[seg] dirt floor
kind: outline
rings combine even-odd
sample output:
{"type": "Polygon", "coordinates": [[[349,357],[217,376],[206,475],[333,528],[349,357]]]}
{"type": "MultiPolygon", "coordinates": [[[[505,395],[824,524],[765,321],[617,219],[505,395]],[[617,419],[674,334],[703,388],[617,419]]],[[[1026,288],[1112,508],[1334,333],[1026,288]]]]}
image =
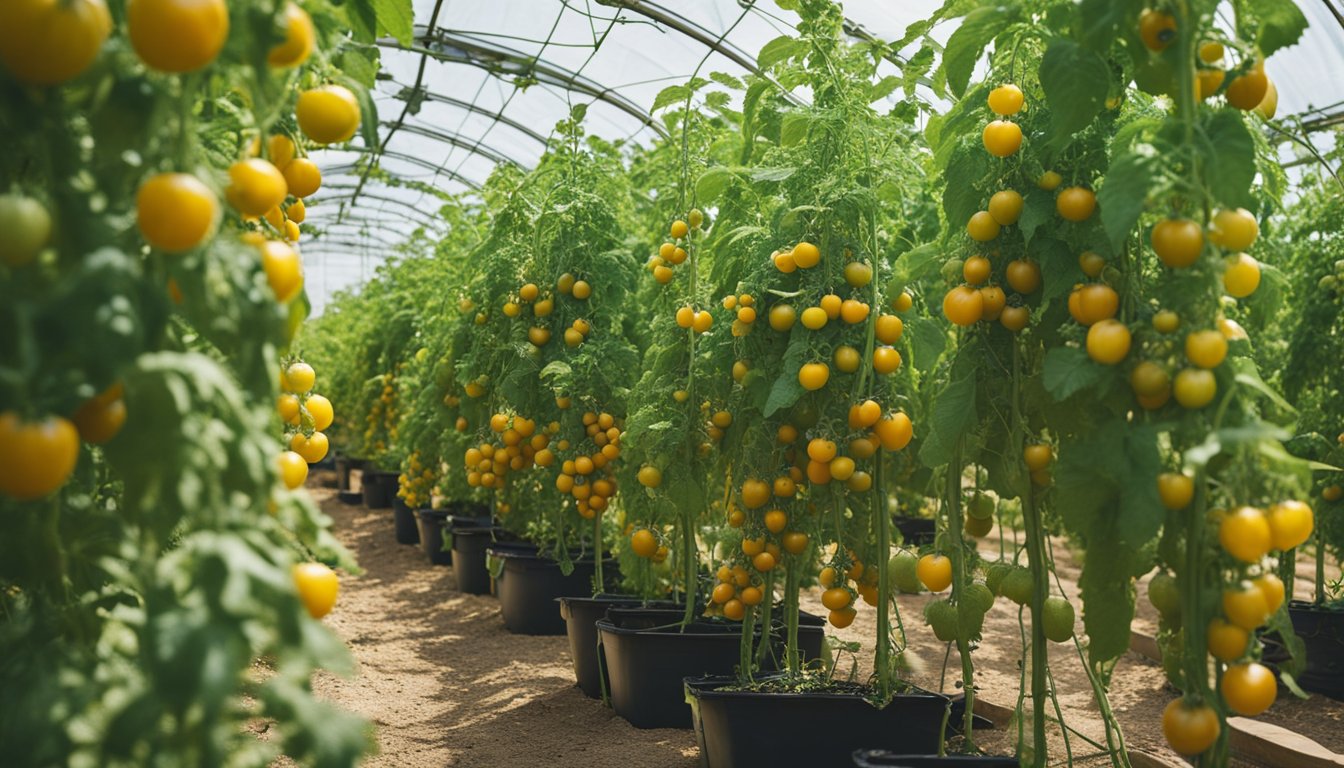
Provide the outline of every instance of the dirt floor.
{"type": "MultiPolygon", "coordinates": [[[[353,680],[320,673],[314,683],[317,693],[369,718],[376,725],[380,753],[366,761],[368,766],[507,768],[544,762],[554,768],[677,768],[699,765],[692,731],[635,729],[575,688],[566,638],[517,636],[505,631],[495,598],[456,593],[451,568],[430,566],[419,549],[395,543],[390,511],[339,504],[332,490],[313,488],[314,496],[335,522],[336,533],[355,554],[366,573],[342,578],[341,600],[326,621],[349,645],[359,668],[353,680]]],[[[1132,651],[1118,664],[1110,697],[1129,747],[1175,763],[1160,734],[1161,709],[1174,697],[1158,666],[1132,651]]],[[[974,651],[979,697],[1010,710],[1017,701],[1021,649],[1017,606],[1000,598],[986,619],[984,643],[974,651]]],[[[922,609],[929,596],[900,596],[899,607],[905,623],[914,682],[938,690],[947,663],[945,690],[956,691],[961,664],[922,622],[922,609]]],[[[1087,738],[1099,742],[1105,738],[1081,662],[1072,643],[1051,647],[1051,663],[1066,723],[1087,738]]],[[[1302,703],[1283,692],[1278,703],[1260,719],[1290,728],[1337,752],[1344,752],[1344,704],[1316,696],[1302,703]]],[[[852,626],[833,634],[870,648],[876,612],[864,606],[852,626]]],[[[977,742],[994,751],[1012,750],[1017,727],[980,732],[977,742]]],[[[1096,748],[1076,734],[1069,741],[1074,766],[1103,765],[1096,748]]],[[[1075,571],[1062,545],[1056,551],[1060,574],[1073,597],[1075,571]]],[[[1141,596],[1137,631],[1155,633],[1156,614],[1141,596]]],[[[1066,752],[1058,727],[1051,723],[1051,763],[1063,765],[1066,752]]],[[[804,608],[824,614],[817,593],[804,597],[804,608]]],[[[871,669],[866,649],[859,657],[860,676],[871,669]]]]}

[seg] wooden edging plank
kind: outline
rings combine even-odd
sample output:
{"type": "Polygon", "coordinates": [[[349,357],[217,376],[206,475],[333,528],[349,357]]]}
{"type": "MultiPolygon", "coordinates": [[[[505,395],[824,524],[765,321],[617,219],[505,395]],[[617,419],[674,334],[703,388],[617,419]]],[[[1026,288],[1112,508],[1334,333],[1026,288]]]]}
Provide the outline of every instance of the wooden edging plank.
{"type": "MultiPolygon", "coordinates": [[[[1228,718],[1230,746],[1239,759],[1270,768],[1344,768],[1344,757],[1326,748],[1308,737],[1277,725],[1242,717],[1228,718]]],[[[1130,650],[1160,664],[1162,654],[1154,637],[1131,630],[1130,650]]]]}

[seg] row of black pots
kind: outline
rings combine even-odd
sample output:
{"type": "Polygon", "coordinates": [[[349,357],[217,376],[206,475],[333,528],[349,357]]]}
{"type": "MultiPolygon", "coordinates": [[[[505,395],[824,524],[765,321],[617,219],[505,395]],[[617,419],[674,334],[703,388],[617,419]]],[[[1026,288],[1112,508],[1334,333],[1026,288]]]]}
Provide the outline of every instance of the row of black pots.
{"type": "MultiPolygon", "coordinates": [[[[1289,603],[1288,611],[1295,633],[1304,645],[1306,665],[1295,679],[1302,689],[1344,701],[1344,610],[1315,604],[1308,601],[1293,600],[1289,603]]],[[[1276,633],[1264,635],[1265,648],[1264,660],[1273,667],[1289,661],[1290,655],[1276,633]]]]}

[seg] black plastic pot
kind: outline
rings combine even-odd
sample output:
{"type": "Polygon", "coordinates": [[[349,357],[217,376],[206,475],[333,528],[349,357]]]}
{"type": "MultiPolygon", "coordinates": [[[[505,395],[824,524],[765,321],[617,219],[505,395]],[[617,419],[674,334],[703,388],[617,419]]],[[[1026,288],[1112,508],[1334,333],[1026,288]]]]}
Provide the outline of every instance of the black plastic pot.
{"type": "Polygon", "coordinates": [[[1306,668],[1297,678],[1297,682],[1306,690],[1322,694],[1338,700],[1344,699],[1344,611],[1322,607],[1306,601],[1291,601],[1288,610],[1295,632],[1306,645],[1306,668]]]}
{"type": "Polygon", "coordinates": [[[475,502],[465,501],[450,501],[443,506],[451,515],[464,521],[475,520],[480,521],[477,525],[490,525],[491,515],[490,509],[487,505],[475,502]]]}
{"type": "Polygon", "coordinates": [[[701,765],[707,768],[771,768],[782,765],[842,765],[859,745],[880,746],[918,752],[938,751],[940,730],[948,699],[928,692],[896,695],[886,707],[878,710],[858,693],[779,693],[720,690],[737,682],[731,677],[686,679],[685,689],[700,747],[701,765]],[[760,733],[802,733],[828,722],[845,723],[843,735],[829,733],[827,738],[761,739],[760,733]]]}
{"type": "Polygon", "coordinates": [[[906,545],[919,546],[933,543],[936,536],[936,523],[933,519],[915,517],[897,516],[892,518],[895,526],[901,533],[906,545]]]}
{"type": "Polygon", "coordinates": [[[452,539],[451,555],[457,589],[463,593],[480,595],[489,594],[491,590],[491,578],[487,568],[487,549],[495,540],[495,529],[488,526],[478,527],[454,525],[450,530],[452,539]]]}
{"type": "Polygon", "coordinates": [[[337,455],[334,460],[337,477],[337,488],[341,491],[349,491],[351,486],[350,479],[350,474],[351,470],[360,469],[364,466],[364,460],[343,455],[337,455]]]}
{"type": "Polygon", "coordinates": [[[879,750],[858,750],[853,755],[853,764],[859,768],[1018,768],[1020,762],[1013,757],[915,755],[879,750]]]}
{"type": "Polygon", "coordinates": [[[429,509],[421,509],[414,512],[417,528],[417,541],[431,564],[446,566],[452,565],[452,549],[444,549],[444,532],[448,525],[448,514],[445,510],[429,509]]]}
{"type": "Polygon", "coordinates": [[[354,505],[361,504],[364,498],[361,491],[340,490],[337,495],[340,502],[349,505],[354,505]]]}
{"type": "Polygon", "coordinates": [[[362,471],[361,482],[364,504],[371,509],[383,509],[392,507],[398,486],[398,474],[393,472],[386,472],[369,469],[362,471]]]}
{"type": "MultiPolygon", "coordinates": [[[[686,678],[733,675],[740,659],[741,625],[733,622],[697,621],[686,627],[673,626],[682,619],[681,611],[624,609],[611,608],[606,619],[596,623],[606,664],[612,707],[616,713],[638,728],[692,728],[692,713],[687,704],[684,683],[686,678]],[[655,629],[646,628],[651,620],[658,622],[655,629]]],[[[799,646],[804,659],[820,658],[824,634],[824,619],[805,614],[800,619],[799,646]]],[[[783,655],[777,646],[773,655],[767,655],[765,666],[773,668],[773,661],[783,655]]],[[[776,633],[774,642],[783,643],[776,633]]]]}
{"type": "Polygon", "coordinates": [[[578,686],[587,697],[602,698],[602,681],[605,676],[605,660],[599,649],[596,621],[605,617],[610,609],[635,609],[643,607],[651,608],[657,606],[672,607],[672,603],[647,603],[637,597],[604,593],[591,597],[558,597],[561,616],[565,621],[570,650],[578,686]]]}
{"type": "MultiPolygon", "coordinates": [[[[566,623],[556,605],[556,599],[563,597],[578,597],[592,594],[596,564],[593,559],[574,559],[572,572],[564,575],[558,562],[540,554],[536,546],[522,542],[497,542],[488,548],[489,557],[501,563],[492,572],[496,580],[496,588],[506,629],[514,634],[537,635],[566,635],[566,623]]],[[[615,560],[606,560],[604,573],[615,572],[615,560]]]]}
{"type": "Polygon", "coordinates": [[[396,543],[407,545],[417,545],[423,540],[417,520],[417,511],[411,509],[399,495],[393,498],[393,512],[396,543]]]}

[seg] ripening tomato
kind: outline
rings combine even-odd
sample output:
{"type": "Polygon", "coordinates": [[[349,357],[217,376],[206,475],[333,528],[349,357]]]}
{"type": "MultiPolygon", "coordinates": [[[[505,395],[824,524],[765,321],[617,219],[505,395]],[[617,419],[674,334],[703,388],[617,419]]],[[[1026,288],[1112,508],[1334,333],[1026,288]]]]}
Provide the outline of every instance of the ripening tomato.
{"type": "Polygon", "coordinates": [[[882,344],[896,344],[902,336],[904,324],[899,316],[882,314],[877,317],[875,323],[875,336],[882,344]]]}
{"type": "Polygon", "coordinates": [[[830,373],[829,368],[825,363],[808,363],[801,366],[798,375],[798,380],[801,386],[810,391],[821,389],[828,382],[830,373]]]}
{"type": "Polygon", "coordinates": [[[771,488],[766,482],[753,478],[749,478],[742,483],[741,494],[743,505],[750,509],[755,509],[765,505],[770,498],[771,488]]]}
{"type": "Polygon", "coordinates": [[[1268,603],[1263,592],[1252,584],[1246,582],[1224,589],[1222,597],[1223,613],[1231,623],[1248,631],[1252,631],[1263,625],[1269,617],[1268,603]]]}
{"type": "Polygon", "coordinates": [[[969,286],[963,285],[950,289],[943,300],[943,311],[948,320],[959,326],[969,326],[979,321],[983,315],[983,297],[979,291],[969,286]]]}
{"type": "Polygon", "coordinates": [[[1215,94],[1225,81],[1226,72],[1219,68],[1212,68],[1201,68],[1196,71],[1197,99],[1202,100],[1207,99],[1215,94]]]}
{"type": "Polygon", "coordinates": [[[979,285],[989,279],[991,272],[991,262],[983,256],[976,255],[969,258],[963,263],[963,277],[967,283],[974,286],[979,285]]]}
{"type": "Polygon", "coordinates": [[[913,306],[913,299],[910,293],[906,291],[902,291],[896,298],[892,300],[893,309],[898,312],[906,312],[913,306]]]}
{"type": "Polygon", "coordinates": [[[999,236],[1001,229],[1000,225],[988,211],[979,211],[972,215],[968,221],[966,229],[969,236],[974,240],[980,242],[986,242],[999,236]]]}
{"type": "Polygon", "coordinates": [[[82,440],[92,444],[102,444],[111,440],[121,429],[126,419],[126,410],[121,384],[116,384],[86,401],[73,415],[71,419],[77,429],[82,440]]]}
{"type": "Polygon", "coordinates": [[[884,450],[891,451],[898,451],[908,445],[913,436],[913,424],[906,414],[899,412],[879,420],[873,428],[884,450]]]}
{"type": "Polygon", "coordinates": [[[1085,251],[1079,255],[1079,265],[1084,274],[1094,279],[1100,276],[1105,266],[1105,259],[1098,254],[1092,251],[1085,251]]]}
{"type": "Polygon", "coordinates": [[[1257,61],[1249,71],[1242,75],[1233,79],[1228,85],[1225,92],[1225,96],[1229,105],[1245,111],[1254,110],[1264,99],[1269,89],[1269,81],[1264,71],[1263,61],[1257,61]]]}
{"type": "Polygon", "coordinates": [[[301,456],[309,463],[314,464],[320,462],[326,455],[329,449],[329,441],[325,434],[316,430],[310,437],[298,432],[291,439],[289,448],[301,456]]]}
{"type": "Polygon", "coordinates": [[[1217,740],[1222,730],[1217,713],[1214,709],[1206,705],[1187,705],[1183,699],[1177,699],[1168,704],[1163,713],[1162,726],[1163,734],[1171,748],[1179,754],[1190,756],[1201,754],[1209,749],[1217,740]]]}
{"type": "Polygon", "coordinates": [[[1024,306],[1008,306],[1003,308],[999,318],[1001,325],[1005,328],[1015,333],[1020,331],[1028,325],[1030,320],[1030,310],[1024,306]]]}
{"type": "Polygon", "coordinates": [[[251,216],[262,216],[283,203],[289,188],[282,173],[268,161],[258,158],[251,158],[234,163],[229,170],[230,184],[226,191],[226,195],[230,203],[242,213],[251,216]]]}
{"type": "Polygon", "coordinates": [[[1223,516],[1219,526],[1219,542],[1224,550],[1240,561],[1253,564],[1261,561],[1271,548],[1271,535],[1269,523],[1262,511],[1252,507],[1241,507],[1223,516]]]}
{"type": "Polygon", "coordinates": [[[305,406],[313,420],[314,430],[326,430],[334,422],[334,410],[330,401],[324,396],[317,394],[311,394],[307,400],[305,406]]]}
{"type": "Polygon", "coordinates": [[[316,143],[323,144],[343,143],[353,137],[361,122],[361,110],[356,97],[345,87],[338,85],[325,85],[301,93],[296,106],[296,115],[299,126],[303,133],[316,143]]]}
{"type": "Polygon", "coordinates": [[[1017,259],[1010,262],[1006,267],[1005,276],[1010,287],[1018,293],[1025,295],[1033,293],[1040,288],[1042,280],[1040,266],[1037,262],[1026,259],[1017,259]]]}
{"type": "Polygon", "coordinates": [[[1154,251],[1167,266],[1173,268],[1185,268],[1194,264],[1202,253],[1204,242],[1203,229],[1194,221],[1187,219],[1165,219],[1154,226],[1151,235],[1151,244],[1154,251]]]}
{"type": "Polygon", "coordinates": [[[1026,445],[1023,452],[1024,462],[1029,470],[1034,472],[1039,471],[1046,470],[1050,465],[1053,460],[1053,451],[1049,445],[1041,444],[1026,445]]]}
{"type": "Polygon", "coordinates": [[[1174,511],[1184,509],[1192,502],[1194,494],[1194,483],[1192,478],[1182,473],[1169,472],[1160,474],[1157,481],[1159,496],[1165,508],[1174,511]]]}
{"type": "Polygon", "coordinates": [[[1235,252],[1248,250],[1259,236],[1259,225],[1253,214],[1242,208],[1236,209],[1223,209],[1214,213],[1208,233],[1209,240],[1224,250],[1235,252]]]}
{"type": "Polygon", "coordinates": [[[1276,613],[1283,603],[1286,595],[1286,589],[1284,583],[1275,574],[1267,572],[1252,581],[1253,585],[1265,596],[1267,609],[1270,614],[1276,613]]]}
{"type": "Polygon", "coordinates": [[[229,13],[225,0],[127,0],[126,21],[129,38],[138,56],[151,68],[170,73],[184,73],[198,70],[215,61],[229,34],[229,13]]]}
{"type": "Polygon", "coordinates": [[[1058,214],[1067,221],[1080,222],[1089,219],[1095,211],[1096,205],[1096,197],[1093,191],[1084,187],[1073,186],[1062,190],[1056,198],[1056,205],[1058,214]]]}
{"type": "Polygon", "coordinates": [[[286,182],[289,194],[297,198],[305,198],[317,192],[321,188],[322,176],[320,170],[314,162],[307,158],[302,157],[293,159],[282,171],[282,175],[286,182]]]}
{"type": "Polygon", "coordinates": [[[1258,114],[1265,120],[1273,120],[1277,112],[1278,98],[1278,92],[1274,81],[1267,79],[1267,85],[1265,94],[1260,103],[1256,106],[1254,111],[1258,114]]]}
{"type": "Polygon", "coordinates": [[[571,294],[573,298],[580,300],[586,300],[591,294],[592,289],[588,282],[580,279],[575,281],[571,289],[571,294]]]}
{"type": "Polygon", "coordinates": [[[993,321],[999,319],[1006,305],[1007,297],[1001,287],[991,285],[980,288],[982,299],[982,320],[993,321]]]}
{"type": "Polygon", "coordinates": [[[25,421],[14,411],[0,412],[0,492],[18,501],[27,501],[43,497],[63,486],[76,466],[79,454],[79,434],[74,424],[62,417],[48,416],[35,421],[25,421]]]}
{"type": "Polygon", "coordinates": [[[1004,120],[995,120],[986,125],[982,135],[982,140],[986,150],[996,157],[1005,158],[1017,152],[1023,142],[1023,135],[1020,126],[1010,121],[1004,120]]]}
{"type": "Polygon", "coordinates": [[[303,285],[302,263],[298,253],[291,247],[282,241],[267,241],[261,248],[262,265],[269,284],[279,302],[285,303],[297,296],[303,285]]]}
{"type": "Polygon", "coordinates": [[[178,173],[165,173],[151,177],[142,184],[137,194],[137,221],[139,229],[146,242],[155,248],[172,253],[179,253],[192,250],[206,240],[214,226],[218,212],[218,202],[214,192],[193,175],[178,173]]]}
{"type": "Polygon", "coordinates": [[[1209,404],[1215,396],[1217,391],[1216,378],[1211,371],[1198,368],[1186,368],[1177,373],[1174,382],[1173,392],[1178,403],[1183,407],[1192,410],[1202,408],[1209,404]]]}
{"type": "Polygon", "coordinates": [[[804,269],[809,269],[816,266],[819,263],[821,255],[818,247],[810,242],[804,241],[797,244],[792,250],[793,260],[797,267],[804,269]]]}
{"type": "Polygon", "coordinates": [[[1219,685],[1219,689],[1230,710],[1237,714],[1248,717],[1254,717],[1265,711],[1274,703],[1277,693],[1277,682],[1273,673],[1264,665],[1254,662],[1230,665],[1224,672],[1219,685]]]}
{"type": "Polygon", "coordinates": [[[857,371],[862,361],[862,356],[857,349],[848,345],[840,345],[835,350],[833,357],[833,363],[836,369],[845,373],[852,373],[857,371]]]}
{"type": "Polygon", "coordinates": [[[1209,622],[1206,634],[1206,643],[1208,652],[1217,659],[1224,662],[1236,661],[1244,656],[1249,642],[1249,631],[1232,624],[1219,617],[1216,617],[1209,622]]]}
{"type": "Polygon", "coordinates": [[[281,377],[282,387],[287,391],[297,395],[307,394],[315,384],[315,372],[311,365],[303,362],[295,362],[283,371],[281,377]]]}
{"type": "Polygon", "coordinates": [[[900,353],[890,346],[878,346],[873,351],[873,358],[872,362],[874,370],[879,374],[889,374],[894,372],[900,367],[902,360],[900,353]]]}
{"type": "Polygon", "coordinates": [[[1078,298],[1076,312],[1072,302],[1070,302],[1070,309],[1075,319],[1082,325],[1089,326],[1106,319],[1114,318],[1120,304],[1118,295],[1110,286],[1099,283],[1093,283],[1082,287],[1075,292],[1078,298]]]}
{"type": "Polygon", "coordinates": [[[1159,52],[1164,50],[1176,41],[1177,33],[1176,18],[1163,10],[1145,9],[1139,16],[1139,32],[1144,45],[1150,50],[1159,52]]]}
{"type": "Polygon", "coordinates": [[[309,14],[294,2],[288,2],[281,18],[284,34],[282,42],[272,47],[268,53],[267,61],[270,66],[278,68],[290,68],[302,64],[311,54],[314,48],[315,34],[314,26],[309,14]]]}
{"type": "Polygon", "coordinates": [[[277,400],[277,410],[284,423],[299,426],[301,415],[299,397],[290,393],[282,393],[277,400]]]}
{"type": "Polygon", "coordinates": [[[870,311],[869,305],[863,302],[851,299],[842,302],[841,311],[841,317],[843,321],[851,325],[863,322],[867,317],[870,311]]]}
{"type": "Polygon", "coordinates": [[[1201,61],[1211,64],[1219,61],[1223,58],[1225,51],[1223,44],[1217,41],[1205,41],[1200,44],[1198,48],[1198,54],[1201,61]]]}
{"type": "Polygon", "coordinates": [[[1289,550],[1306,542],[1314,529],[1314,515],[1310,506],[1298,500],[1288,500],[1272,505],[1268,512],[1273,548],[1277,550],[1289,550]]]}
{"type": "Polygon", "coordinates": [[[52,229],[52,219],[45,206],[37,200],[17,194],[0,194],[0,231],[5,234],[0,240],[0,262],[12,267],[19,267],[27,264],[37,257],[49,241],[52,229]]]}
{"type": "Polygon", "coordinates": [[[844,276],[847,283],[851,286],[857,288],[861,288],[867,285],[871,282],[873,275],[873,270],[871,266],[861,262],[853,261],[846,264],[844,268],[844,276]]]}
{"type": "Polygon", "coordinates": [[[952,564],[950,558],[940,554],[927,554],[920,558],[916,567],[917,578],[931,592],[940,592],[948,588],[952,582],[952,564]]]}
{"type": "Polygon", "coordinates": [[[835,611],[842,610],[850,606],[853,601],[853,596],[848,588],[841,586],[837,586],[824,590],[821,600],[823,604],[828,610],[835,611]]]}
{"type": "Polygon", "coordinates": [[[1024,103],[1024,95],[1020,88],[1014,84],[1008,83],[999,86],[991,90],[987,99],[988,105],[993,112],[1001,116],[1007,117],[1016,114],[1022,107],[1024,103]]]}
{"type": "Polygon", "coordinates": [[[828,615],[828,622],[837,629],[844,629],[851,625],[857,615],[857,611],[851,607],[840,611],[831,611],[828,615]]]}
{"type": "Polygon", "coordinates": [[[278,468],[282,481],[288,489],[294,490],[304,485],[307,478],[309,470],[307,462],[295,451],[283,451],[277,458],[278,468]]]}
{"type": "Polygon", "coordinates": [[[1244,253],[1238,253],[1226,259],[1223,277],[1224,288],[1229,295],[1235,298],[1244,298],[1253,294],[1258,287],[1261,277],[1261,272],[1258,262],[1250,256],[1244,253]]]}
{"type": "Polygon", "coordinates": [[[1111,319],[1106,319],[1093,324],[1089,329],[1086,340],[1087,353],[1092,360],[1105,365],[1115,365],[1126,357],[1131,345],[1131,335],[1129,329],[1121,322],[1111,319]]]}
{"type": "Polygon", "coordinates": [[[0,3],[0,61],[18,81],[28,85],[49,86],[59,85],[83,73],[93,62],[112,29],[112,20],[104,0],[7,0],[0,3]]]}
{"type": "Polygon", "coordinates": [[[1142,398],[1151,398],[1159,396],[1170,392],[1171,378],[1161,366],[1151,361],[1142,361],[1131,371],[1130,378],[1131,387],[1137,397],[1142,398]]]}
{"type": "Polygon", "coordinates": [[[1036,183],[1038,188],[1047,191],[1053,191],[1059,187],[1063,182],[1063,178],[1058,172],[1051,170],[1046,171],[1038,178],[1036,183]]]}
{"type": "Polygon", "coordinates": [[[1214,330],[1194,331],[1186,336],[1184,347],[1185,355],[1193,364],[1201,368],[1208,369],[1214,368],[1221,364],[1226,357],[1228,346],[1227,340],[1220,331],[1214,330]]]}
{"type": "Polygon", "coordinates": [[[311,617],[315,619],[320,619],[329,613],[335,605],[339,590],[339,580],[334,571],[320,563],[313,562],[294,565],[293,578],[300,598],[311,617]]]}
{"type": "Polygon", "coordinates": [[[987,209],[994,221],[1003,226],[1009,226],[1015,224],[1020,217],[1024,204],[1023,196],[1014,190],[1000,190],[991,196],[987,209]]]}
{"type": "Polygon", "coordinates": [[[1161,333],[1167,334],[1172,333],[1178,329],[1180,325],[1180,317],[1173,311],[1164,309],[1157,312],[1152,319],[1154,329],[1161,333]]]}

